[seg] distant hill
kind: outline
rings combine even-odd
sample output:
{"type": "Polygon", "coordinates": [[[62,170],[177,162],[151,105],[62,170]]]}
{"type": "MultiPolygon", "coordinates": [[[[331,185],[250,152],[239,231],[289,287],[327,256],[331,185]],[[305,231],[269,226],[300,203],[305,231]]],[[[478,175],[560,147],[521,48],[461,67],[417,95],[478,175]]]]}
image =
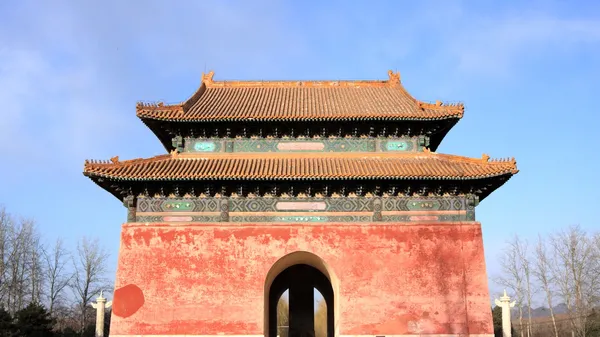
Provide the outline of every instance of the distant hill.
{"type": "MultiPolygon", "coordinates": [[[[531,310],[532,318],[550,317],[550,312],[549,308],[545,307],[539,307],[531,310]]],[[[566,304],[562,303],[557,305],[553,308],[555,315],[564,314],[568,313],[566,304]]],[[[517,307],[513,307],[511,311],[511,317],[514,319],[519,317],[519,311],[517,307]]],[[[523,309],[523,319],[527,319],[529,314],[526,305],[523,309]]]]}

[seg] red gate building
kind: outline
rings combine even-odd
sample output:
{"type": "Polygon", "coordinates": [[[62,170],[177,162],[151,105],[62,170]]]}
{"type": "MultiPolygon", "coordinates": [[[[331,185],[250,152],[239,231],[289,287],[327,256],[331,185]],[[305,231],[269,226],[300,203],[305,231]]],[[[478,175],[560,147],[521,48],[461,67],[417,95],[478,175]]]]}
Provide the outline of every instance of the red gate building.
{"type": "Polygon", "coordinates": [[[124,203],[129,215],[122,227],[111,327],[111,336],[277,336],[277,300],[289,288],[289,336],[313,336],[313,289],[320,291],[327,304],[327,336],[493,336],[481,225],[474,216],[477,204],[517,173],[516,160],[492,160],[487,156],[472,158],[436,153],[437,147],[452,127],[463,117],[464,107],[460,104],[426,103],[413,98],[403,87],[398,73],[389,72],[389,79],[382,81],[214,81],[212,72],[203,75],[201,87],[186,101],[176,105],[138,103],[137,115],[167,149],[167,154],[145,159],[98,161],[85,161],[84,174],[124,203]]]}

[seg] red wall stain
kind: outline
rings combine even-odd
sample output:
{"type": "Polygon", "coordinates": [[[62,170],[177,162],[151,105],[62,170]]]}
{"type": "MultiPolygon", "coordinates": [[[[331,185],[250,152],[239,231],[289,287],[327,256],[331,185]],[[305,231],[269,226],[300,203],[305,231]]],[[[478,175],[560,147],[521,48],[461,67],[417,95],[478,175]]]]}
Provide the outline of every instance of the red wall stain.
{"type": "Polygon", "coordinates": [[[113,307],[112,311],[115,315],[120,317],[125,318],[129,317],[135,313],[143,306],[145,301],[143,293],[141,289],[137,286],[133,284],[130,284],[123,287],[119,288],[114,291],[113,307]]]}
{"type": "Polygon", "coordinates": [[[263,292],[266,275],[276,260],[295,251],[308,251],[321,257],[339,278],[339,332],[344,335],[437,334],[493,334],[481,230],[479,222],[413,224],[400,223],[364,225],[350,224],[303,225],[299,224],[195,224],[123,225],[116,286],[128,285],[115,291],[114,316],[111,322],[111,333],[119,335],[153,334],[158,335],[242,335],[263,334],[263,292]],[[130,300],[119,291],[136,284],[146,304],[130,304],[138,308],[135,316],[129,309],[130,300]],[[117,309],[118,304],[126,309],[117,309]]]}

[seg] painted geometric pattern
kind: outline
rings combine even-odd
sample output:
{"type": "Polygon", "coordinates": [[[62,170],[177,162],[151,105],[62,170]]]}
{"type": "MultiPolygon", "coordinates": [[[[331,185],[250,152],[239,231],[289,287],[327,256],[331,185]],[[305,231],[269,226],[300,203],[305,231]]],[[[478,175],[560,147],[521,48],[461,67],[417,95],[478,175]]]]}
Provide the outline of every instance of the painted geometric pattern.
{"type": "Polygon", "coordinates": [[[304,138],[282,139],[236,139],[232,140],[213,138],[186,138],[184,142],[183,152],[190,152],[202,153],[211,152],[355,152],[422,151],[423,147],[419,146],[418,138],[410,138],[409,137],[392,139],[386,138],[367,138],[363,139],[351,138],[328,138],[322,139],[304,138]]]}
{"type": "Polygon", "coordinates": [[[175,222],[180,221],[223,222],[360,222],[381,221],[385,222],[454,221],[475,221],[475,199],[471,197],[380,197],[330,198],[214,198],[140,198],[137,202],[136,222],[175,222]]]}
{"type": "Polygon", "coordinates": [[[432,222],[444,222],[467,221],[474,221],[475,219],[471,219],[465,214],[457,214],[453,215],[432,215],[428,216],[408,215],[383,215],[381,221],[386,222],[417,222],[421,221],[432,222]]]}
{"type": "MultiPolygon", "coordinates": [[[[378,221],[372,216],[354,216],[350,215],[340,216],[321,216],[317,215],[311,216],[232,216],[228,218],[230,222],[271,222],[290,223],[313,222],[372,222],[376,221],[381,222],[417,222],[421,221],[432,222],[474,221],[475,219],[467,215],[441,215],[424,217],[422,216],[398,215],[383,215],[378,221]]],[[[149,223],[164,222],[229,222],[224,220],[219,216],[195,216],[170,217],[164,216],[137,216],[135,222],[149,223]]]]}
{"type": "Polygon", "coordinates": [[[233,199],[229,199],[229,212],[275,212],[279,211],[292,212],[322,211],[331,212],[367,212],[373,210],[372,202],[373,198],[315,198],[305,199],[291,198],[287,199],[273,198],[237,198],[233,199]]]}
{"type": "Polygon", "coordinates": [[[390,211],[394,210],[397,211],[419,211],[423,210],[440,211],[463,210],[467,210],[467,200],[462,197],[422,197],[418,198],[410,197],[397,197],[395,198],[382,198],[383,206],[383,210],[390,211]]]}
{"type": "Polygon", "coordinates": [[[137,202],[137,212],[220,212],[219,203],[220,199],[212,198],[165,198],[139,198],[137,202]]]}
{"type": "Polygon", "coordinates": [[[152,223],[153,222],[221,222],[220,216],[203,216],[199,215],[189,216],[180,216],[176,217],[160,216],[142,216],[136,216],[136,222],[144,222],[142,223],[148,222],[152,223]]]}

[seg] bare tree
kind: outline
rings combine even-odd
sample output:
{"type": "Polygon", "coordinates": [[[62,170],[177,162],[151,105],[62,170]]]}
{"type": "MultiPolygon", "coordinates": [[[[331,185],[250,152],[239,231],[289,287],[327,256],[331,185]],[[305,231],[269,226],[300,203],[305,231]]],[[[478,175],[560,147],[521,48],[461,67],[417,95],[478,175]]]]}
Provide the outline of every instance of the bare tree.
{"type": "Polygon", "coordinates": [[[535,251],[535,263],[533,271],[533,275],[541,285],[545,293],[546,301],[549,308],[555,337],[559,337],[553,305],[553,291],[552,286],[554,279],[550,271],[550,266],[551,262],[548,257],[545,243],[540,235],[535,251]]]}
{"type": "Polygon", "coordinates": [[[513,243],[513,246],[518,255],[519,261],[522,268],[524,279],[525,284],[524,288],[525,292],[525,297],[527,301],[528,318],[527,321],[527,336],[531,337],[532,333],[532,314],[531,310],[532,304],[532,296],[531,273],[531,265],[528,252],[528,245],[527,241],[520,241],[515,235],[515,239],[513,243]]]}
{"type": "Polygon", "coordinates": [[[35,223],[32,219],[26,220],[28,228],[27,251],[26,251],[28,267],[25,273],[29,280],[29,301],[34,302],[41,303],[42,292],[44,285],[44,271],[42,259],[43,255],[43,247],[41,241],[41,236],[36,227],[35,223]]]}
{"type": "Polygon", "coordinates": [[[586,337],[588,326],[587,317],[592,311],[594,305],[599,278],[594,266],[598,264],[598,258],[595,247],[589,235],[578,226],[572,226],[567,231],[563,231],[551,237],[551,242],[555,255],[555,262],[552,269],[558,286],[559,292],[567,307],[573,331],[577,336],[586,337]]]}
{"type": "Polygon", "coordinates": [[[524,270],[521,257],[522,255],[522,243],[516,234],[511,240],[507,242],[507,247],[500,259],[500,264],[503,275],[495,280],[500,284],[512,290],[515,295],[515,300],[518,308],[519,318],[519,329],[521,337],[525,337],[523,326],[523,307],[526,291],[526,278],[524,274],[524,270]]]}
{"type": "Polygon", "coordinates": [[[50,311],[56,319],[58,329],[84,327],[88,319],[88,305],[92,297],[102,289],[111,289],[105,276],[107,254],[96,241],[84,239],[78,244],[77,255],[70,254],[61,240],[57,240],[55,245],[45,249],[41,243],[42,238],[33,219],[16,218],[0,205],[0,307],[4,307],[11,315],[33,302],[41,302],[46,299],[50,311]],[[65,301],[69,297],[64,293],[70,284],[75,295],[76,301],[65,301]],[[73,261],[73,269],[68,262],[73,261]]]}
{"type": "Polygon", "coordinates": [[[88,321],[88,306],[93,296],[101,291],[110,287],[106,277],[108,253],[100,245],[98,240],[90,240],[84,237],[78,245],[76,255],[73,259],[75,271],[72,283],[72,287],[74,294],[78,299],[78,303],[80,319],[80,328],[83,329],[88,321]]]}
{"type": "Polygon", "coordinates": [[[592,275],[596,275],[592,288],[592,291],[594,295],[591,300],[595,307],[600,307],[600,231],[594,235],[593,239],[594,245],[594,259],[595,263],[590,267],[592,275]]]}
{"type": "Polygon", "coordinates": [[[67,270],[67,266],[70,255],[64,246],[62,239],[58,238],[51,249],[43,251],[46,270],[47,290],[49,312],[52,316],[56,305],[60,300],[64,291],[74,277],[74,272],[67,270]]]}
{"type": "Polygon", "coordinates": [[[13,313],[21,309],[30,302],[39,301],[43,279],[41,274],[42,268],[40,261],[40,237],[33,220],[23,219],[17,221],[3,209],[0,212],[0,253],[2,261],[0,263],[0,297],[1,303],[9,312],[13,313]]]}
{"type": "Polygon", "coordinates": [[[0,305],[7,306],[8,288],[8,258],[10,255],[10,235],[13,224],[13,219],[6,211],[5,207],[0,206],[0,305]]]}

